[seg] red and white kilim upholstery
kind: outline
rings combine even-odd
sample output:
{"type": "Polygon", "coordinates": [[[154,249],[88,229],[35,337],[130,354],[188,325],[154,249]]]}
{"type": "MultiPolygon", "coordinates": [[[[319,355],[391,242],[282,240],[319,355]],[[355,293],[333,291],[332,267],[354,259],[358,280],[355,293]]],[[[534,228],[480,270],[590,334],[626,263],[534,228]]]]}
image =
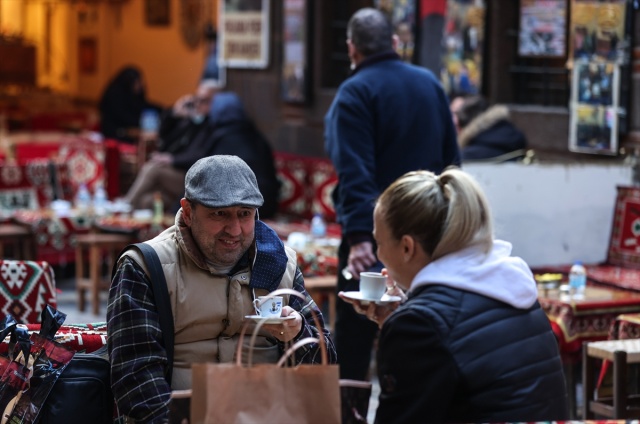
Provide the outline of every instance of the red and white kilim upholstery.
{"type": "Polygon", "coordinates": [[[323,158],[316,158],[281,152],[275,152],[274,156],[278,179],[283,183],[280,190],[279,209],[280,213],[296,218],[309,219],[316,213],[321,213],[327,222],[334,222],[336,217],[331,195],[333,190],[337,183],[337,176],[330,160],[323,158]]]}
{"type": "Polygon", "coordinates": [[[7,260],[0,260],[0,316],[12,315],[17,321],[24,324],[33,323],[39,323],[41,319],[41,313],[47,304],[55,308],[57,306],[56,297],[54,272],[50,265],[46,262],[7,260]]]}
{"type": "MultiPolygon", "coordinates": [[[[77,324],[69,324],[61,326],[56,333],[53,340],[62,344],[76,352],[83,353],[92,353],[107,345],[107,327],[106,322],[97,322],[99,323],[77,324]]],[[[4,341],[0,340],[0,355],[6,354],[9,342],[9,335],[4,341]]],[[[39,333],[40,329],[40,324],[29,324],[25,326],[29,333],[39,333]]]]}

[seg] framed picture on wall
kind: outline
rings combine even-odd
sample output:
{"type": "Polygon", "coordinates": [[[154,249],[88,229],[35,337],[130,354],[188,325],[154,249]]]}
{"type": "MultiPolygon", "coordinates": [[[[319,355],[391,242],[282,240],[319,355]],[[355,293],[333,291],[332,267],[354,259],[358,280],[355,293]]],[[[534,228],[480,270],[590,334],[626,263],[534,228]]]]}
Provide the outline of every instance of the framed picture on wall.
{"type": "MultiPolygon", "coordinates": [[[[472,94],[477,94],[481,92],[482,74],[484,56],[485,0],[472,1],[458,0],[447,0],[446,13],[444,23],[442,44],[445,48],[441,55],[441,65],[436,75],[440,75],[442,83],[447,93],[472,94]]],[[[430,31],[432,41],[434,34],[430,31]]],[[[428,44],[429,49],[434,44],[428,44]]],[[[424,46],[425,39],[421,38],[424,46]]],[[[421,57],[423,52],[421,46],[421,57]]],[[[434,4],[438,2],[430,2],[434,4]]]]}
{"type": "Polygon", "coordinates": [[[152,26],[168,26],[170,23],[170,0],[145,0],[145,16],[146,24],[152,26]]]}
{"type": "Polygon", "coordinates": [[[308,37],[309,31],[308,24],[309,0],[283,0],[283,62],[281,76],[282,99],[287,102],[300,103],[307,102],[309,95],[309,64],[308,37]]]}
{"type": "Polygon", "coordinates": [[[570,110],[570,139],[569,150],[576,152],[612,155],[617,154],[618,146],[619,108],[619,92],[620,76],[619,65],[614,62],[579,61],[575,63],[572,78],[572,98],[570,110]]]}
{"type": "Polygon", "coordinates": [[[566,51],[567,0],[521,0],[520,13],[520,25],[518,55],[525,57],[565,57],[566,51]]]}
{"type": "Polygon", "coordinates": [[[79,39],[78,56],[79,70],[81,74],[94,74],[97,70],[97,40],[93,37],[84,37],[79,39]]]}

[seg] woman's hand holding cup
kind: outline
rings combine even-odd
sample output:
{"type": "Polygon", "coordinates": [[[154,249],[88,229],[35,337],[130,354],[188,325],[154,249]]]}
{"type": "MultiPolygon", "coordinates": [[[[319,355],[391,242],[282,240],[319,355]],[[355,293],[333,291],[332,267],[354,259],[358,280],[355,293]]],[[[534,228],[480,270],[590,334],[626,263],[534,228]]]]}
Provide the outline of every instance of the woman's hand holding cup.
{"type": "Polygon", "coordinates": [[[376,322],[380,328],[385,320],[392,312],[396,310],[399,305],[408,299],[403,292],[388,275],[386,268],[382,269],[382,274],[386,276],[386,294],[390,296],[397,296],[401,298],[401,300],[397,302],[391,302],[380,304],[367,300],[362,300],[346,297],[342,291],[337,294],[344,301],[353,305],[355,311],[363,315],[366,315],[370,320],[376,322]]]}

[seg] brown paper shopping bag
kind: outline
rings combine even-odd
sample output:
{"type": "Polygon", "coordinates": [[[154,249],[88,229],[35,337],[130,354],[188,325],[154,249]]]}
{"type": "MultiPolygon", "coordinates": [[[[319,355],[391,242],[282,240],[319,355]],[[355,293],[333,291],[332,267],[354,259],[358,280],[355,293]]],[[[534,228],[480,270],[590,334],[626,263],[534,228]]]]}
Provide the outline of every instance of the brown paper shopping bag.
{"type": "MultiPolygon", "coordinates": [[[[221,364],[208,363],[192,365],[192,375],[191,424],[236,423],[248,424],[259,423],[316,423],[329,424],[340,423],[341,417],[339,374],[337,365],[329,365],[324,339],[310,338],[302,339],[289,348],[277,364],[259,364],[252,366],[250,357],[247,366],[242,366],[242,341],[247,328],[246,323],[239,339],[235,363],[221,364]],[[317,365],[284,366],[288,358],[301,346],[315,341],[320,344],[322,363],[317,365]]],[[[297,291],[282,288],[271,295],[289,294],[301,296],[297,291]]],[[[255,337],[262,323],[257,325],[249,345],[252,350],[255,337]]],[[[318,318],[314,315],[316,326],[320,328],[318,318]]]]}

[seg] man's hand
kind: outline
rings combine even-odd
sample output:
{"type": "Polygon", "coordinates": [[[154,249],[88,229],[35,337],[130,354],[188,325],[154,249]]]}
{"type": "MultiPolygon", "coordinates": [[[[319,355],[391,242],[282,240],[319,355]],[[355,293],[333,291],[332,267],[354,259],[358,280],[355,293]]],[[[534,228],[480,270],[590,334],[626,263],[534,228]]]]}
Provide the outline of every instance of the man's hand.
{"type": "Polygon", "coordinates": [[[350,273],[357,279],[359,279],[359,274],[367,270],[377,262],[377,259],[373,251],[373,243],[366,241],[351,246],[348,259],[348,265],[347,267],[350,273]]]}
{"type": "Polygon", "coordinates": [[[189,94],[181,97],[176,101],[173,107],[172,112],[174,116],[184,118],[189,117],[192,113],[195,105],[194,100],[195,100],[193,95],[189,94]]]}
{"type": "Polygon", "coordinates": [[[269,332],[274,337],[283,342],[287,342],[293,339],[301,330],[303,321],[302,317],[299,313],[289,306],[283,307],[281,317],[295,316],[295,319],[288,320],[284,321],[280,324],[265,324],[262,328],[269,332]]]}

